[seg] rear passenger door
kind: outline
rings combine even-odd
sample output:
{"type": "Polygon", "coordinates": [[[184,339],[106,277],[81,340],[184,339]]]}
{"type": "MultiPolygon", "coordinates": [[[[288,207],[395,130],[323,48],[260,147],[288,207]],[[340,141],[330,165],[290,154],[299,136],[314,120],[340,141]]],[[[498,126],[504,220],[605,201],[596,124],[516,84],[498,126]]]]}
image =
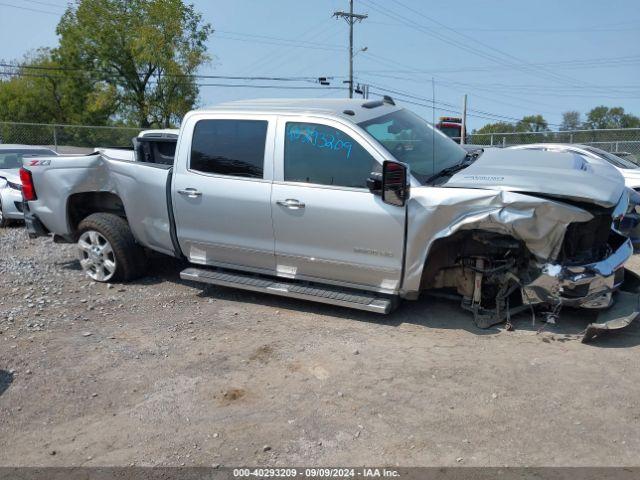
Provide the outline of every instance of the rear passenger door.
{"type": "Polygon", "coordinates": [[[400,284],[403,258],[406,207],[388,205],[367,189],[366,181],[372,171],[380,171],[384,156],[358,131],[333,119],[302,117],[283,117],[279,118],[272,203],[277,270],[280,276],[351,286],[387,293],[395,293],[400,284]]]}
{"type": "Polygon", "coordinates": [[[275,118],[260,115],[236,117],[232,115],[218,116],[203,113],[190,116],[186,119],[177,153],[172,195],[178,237],[181,249],[192,263],[219,266],[270,273],[275,270],[274,243],[270,204],[275,118]]]}

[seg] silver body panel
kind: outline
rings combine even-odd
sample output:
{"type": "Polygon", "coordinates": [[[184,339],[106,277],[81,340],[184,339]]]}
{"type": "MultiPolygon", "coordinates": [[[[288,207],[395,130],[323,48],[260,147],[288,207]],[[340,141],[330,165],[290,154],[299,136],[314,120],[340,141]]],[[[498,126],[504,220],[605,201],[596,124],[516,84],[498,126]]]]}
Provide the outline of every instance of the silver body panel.
{"type": "Polygon", "coordinates": [[[140,244],[166,254],[174,254],[170,234],[170,225],[166,197],[168,169],[150,164],[109,158],[99,154],[92,155],[42,157],[42,160],[49,160],[49,165],[29,166],[37,193],[37,200],[29,202],[29,209],[50,231],[63,237],[72,237],[74,233],[68,217],[68,203],[71,195],[93,192],[107,192],[116,195],[121,199],[134,236],[140,244]]]}
{"type": "MultiPolygon", "coordinates": [[[[368,109],[360,107],[362,101],[288,102],[273,101],[229,104],[213,109],[190,112],[183,120],[178,141],[170,194],[180,250],[192,263],[236,269],[415,298],[419,292],[423,270],[434,242],[458,231],[474,229],[507,234],[523,242],[541,265],[553,263],[558,255],[568,224],[592,220],[590,212],[563,202],[563,198],[604,206],[617,205],[626,191],[621,176],[610,166],[586,166],[571,155],[526,152],[527,169],[510,164],[505,154],[491,155],[453,176],[448,182],[438,187],[422,186],[412,177],[410,199],[404,207],[388,205],[367,190],[283,181],[283,124],[289,119],[327,124],[348,133],[381,163],[391,155],[356,123],[401,108],[389,105],[368,109]],[[195,172],[188,169],[193,129],[197,119],[266,119],[268,125],[263,179],[241,178],[195,172]],[[304,204],[304,208],[290,208],[281,203],[291,200],[304,204]],[[193,188],[199,195],[178,193],[193,188]],[[346,113],[352,107],[354,115],[346,113]]],[[[31,167],[38,200],[29,203],[30,210],[51,232],[68,237],[73,235],[67,212],[68,198],[75,193],[104,191],[119,196],[136,240],[144,246],[167,254],[176,253],[171,239],[169,206],[167,200],[168,170],[150,164],[112,159],[99,155],[51,158],[51,164],[31,167]]],[[[626,249],[614,259],[625,262],[626,249]]]]}

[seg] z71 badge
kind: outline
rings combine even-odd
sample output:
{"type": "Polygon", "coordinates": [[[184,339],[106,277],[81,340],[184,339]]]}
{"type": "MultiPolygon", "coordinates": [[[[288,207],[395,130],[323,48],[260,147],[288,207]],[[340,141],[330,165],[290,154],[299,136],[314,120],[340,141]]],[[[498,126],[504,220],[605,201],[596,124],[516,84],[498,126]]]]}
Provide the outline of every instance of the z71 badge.
{"type": "Polygon", "coordinates": [[[28,166],[48,166],[51,164],[51,160],[28,160],[27,163],[28,166]]]}

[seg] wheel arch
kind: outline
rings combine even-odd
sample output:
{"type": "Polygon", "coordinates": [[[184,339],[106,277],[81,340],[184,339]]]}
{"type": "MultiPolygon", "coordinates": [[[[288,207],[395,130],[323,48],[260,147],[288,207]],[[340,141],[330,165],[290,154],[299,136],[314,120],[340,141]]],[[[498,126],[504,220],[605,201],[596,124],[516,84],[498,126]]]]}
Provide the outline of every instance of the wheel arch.
{"type": "Polygon", "coordinates": [[[70,231],[75,239],[77,236],[79,223],[93,213],[109,213],[114,214],[125,219],[127,218],[122,200],[117,194],[110,192],[83,192],[70,195],[67,200],[67,217],[70,231]]]}

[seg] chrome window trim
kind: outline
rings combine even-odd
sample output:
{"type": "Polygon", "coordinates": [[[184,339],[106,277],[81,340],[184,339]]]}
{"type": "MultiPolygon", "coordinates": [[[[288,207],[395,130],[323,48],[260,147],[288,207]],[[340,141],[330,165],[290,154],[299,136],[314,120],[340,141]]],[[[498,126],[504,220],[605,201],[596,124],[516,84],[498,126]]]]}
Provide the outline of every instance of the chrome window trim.
{"type": "Polygon", "coordinates": [[[329,185],[312,183],[300,182],[284,181],[274,180],[272,183],[276,185],[292,186],[334,190],[349,191],[357,193],[361,193],[370,194],[370,191],[366,188],[350,187],[346,187],[334,185],[329,185]]]}

